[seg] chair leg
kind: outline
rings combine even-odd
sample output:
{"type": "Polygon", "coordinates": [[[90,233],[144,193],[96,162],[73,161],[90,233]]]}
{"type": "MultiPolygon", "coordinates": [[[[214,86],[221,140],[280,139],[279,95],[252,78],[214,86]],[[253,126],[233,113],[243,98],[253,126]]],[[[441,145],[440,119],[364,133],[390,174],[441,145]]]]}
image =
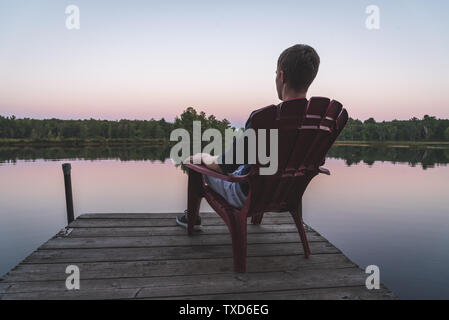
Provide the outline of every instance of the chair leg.
{"type": "Polygon", "coordinates": [[[202,188],[202,175],[192,170],[188,170],[188,201],[187,206],[188,226],[187,231],[188,235],[192,235],[194,231],[194,226],[196,219],[199,214],[199,210],[201,201],[203,195],[202,188]]]}
{"type": "Polygon", "coordinates": [[[259,215],[252,216],[251,221],[252,224],[256,225],[260,225],[262,221],[263,217],[263,213],[262,213],[259,215]]]}
{"type": "Polygon", "coordinates": [[[290,211],[291,215],[292,215],[301,238],[302,243],[304,251],[305,258],[309,258],[310,254],[310,250],[306,234],[302,217],[302,201],[300,201],[300,202],[297,209],[295,210],[290,211]]]}
{"type": "Polygon", "coordinates": [[[232,242],[233,255],[234,265],[234,272],[246,272],[247,243],[247,220],[245,215],[232,214],[232,217],[230,214],[230,220],[229,229],[231,234],[232,242]]]}

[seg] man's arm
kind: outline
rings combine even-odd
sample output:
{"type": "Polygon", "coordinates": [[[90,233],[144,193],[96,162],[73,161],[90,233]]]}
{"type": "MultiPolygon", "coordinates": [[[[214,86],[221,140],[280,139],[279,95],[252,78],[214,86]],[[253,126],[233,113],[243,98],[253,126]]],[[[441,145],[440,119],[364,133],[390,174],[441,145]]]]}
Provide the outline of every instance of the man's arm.
{"type": "MultiPolygon", "coordinates": [[[[184,163],[201,163],[209,169],[224,174],[229,174],[235,171],[240,165],[236,163],[236,149],[237,141],[234,136],[233,144],[231,148],[219,156],[212,156],[209,154],[203,153],[199,153],[192,156],[186,159],[184,163]],[[226,164],[225,161],[226,157],[230,158],[231,149],[233,155],[232,159],[231,164],[226,164]]],[[[248,156],[248,148],[247,143],[244,143],[244,159],[246,160],[248,156]]],[[[251,123],[250,119],[254,111],[253,111],[247,121],[245,125],[245,130],[251,128],[251,123]]]]}
{"type": "Polygon", "coordinates": [[[210,154],[204,153],[198,153],[186,159],[185,163],[200,163],[207,167],[209,169],[220,173],[224,173],[223,172],[218,164],[218,156],[211,156],[210,154]]]}
{"type": "MultiPolygon", "coordinates": [[[[225,174],[229,174],[235,171],[242,164],[246,164],[248,157],[248,146],[246,142],[243,142],[244,150],[244,163],[237,164],[236,158],[237,150],[236,151],[237,144],[237,140],[234,136],[233,141],[231,148],[219,156],[217,158],[216,162],[221,170],[221,172],[225,174]],[[229,162],[230,157],[231,159],[230,164],[226,163],[227,158],[229,162]]],[[[255,111],[253,111],[247,121],[246,121],[244,130],[251,128],[251,117],[255,111]]]]}
{"type": "Polygon", "coordinates": [[[202,162],[207,168],[220,173],[224,173],[223,172],[218,164],[218,156],[212,156],[208,154],[202,154],[202,162]]]}

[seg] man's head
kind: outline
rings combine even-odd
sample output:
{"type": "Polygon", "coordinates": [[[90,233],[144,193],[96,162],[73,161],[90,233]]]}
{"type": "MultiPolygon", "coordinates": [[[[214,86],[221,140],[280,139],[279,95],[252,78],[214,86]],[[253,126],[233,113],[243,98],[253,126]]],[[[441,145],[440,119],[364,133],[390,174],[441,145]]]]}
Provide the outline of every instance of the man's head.
{"type": "Polygon", "coordinates": [[[293,96],[298,96],[306,93],[310,85],[316,77],[320,62],[320,58],[314,49],[307,45],[301,44],[297,44],[283,51],[279,57],[277,65],[276,76],[276,86],[279,99],[283,100],[287,100],[293,96]]]}

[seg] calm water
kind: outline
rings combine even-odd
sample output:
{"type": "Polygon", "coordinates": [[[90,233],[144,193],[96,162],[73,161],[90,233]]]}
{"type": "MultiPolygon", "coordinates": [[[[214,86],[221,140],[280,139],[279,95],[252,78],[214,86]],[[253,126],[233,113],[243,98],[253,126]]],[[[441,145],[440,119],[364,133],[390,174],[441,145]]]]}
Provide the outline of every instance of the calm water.
{"type": "MultiPolygon", "coordinates": [[[[313,180],[304,197],[304,220],[344,252],[347,256],[363,268],[371,264],[379,265],[381,274],[381,281],[402,298],[449,298],[449,166],[449,149],[429,149],[350,147],[333,147],[326,162],[326,167],[332,171],[332,176],[318,176],[313,180]]],[[[167,159],[167,148],[130,147],[126,148],[45,148],[41,149],[25,148],[0,148],[0,276],[5,273],[66,225],[64,190],[61,164],[69,159],[72,164],[72,180],[76,215],[91,212],[180,212],[185,209],[187,176],[167,159]]],[[[210,211],[210,207],[203,202],[201,210],[210,211]]]]}

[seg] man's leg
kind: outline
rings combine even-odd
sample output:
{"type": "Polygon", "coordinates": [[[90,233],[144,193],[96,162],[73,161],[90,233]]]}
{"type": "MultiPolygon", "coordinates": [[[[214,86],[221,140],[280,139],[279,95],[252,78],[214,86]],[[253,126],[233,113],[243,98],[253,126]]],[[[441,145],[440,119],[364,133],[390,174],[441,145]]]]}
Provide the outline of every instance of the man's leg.
{"type": "Polygon", "coordinates": [[[246,197],[242,191],[239,183],[227,181],[217,178],[199,174],[195,172],[189,171],[188,194],[188,208],[184,215],[178,216],[176,220],[179,225],[187,228],[188,224],[188,219],[187,215],[190,214],[195,220],[194,228],[197,229],[201,226],[201,219],[198,213],[203,190],[202,187],[201,175],[209,187],[220,195],[232,206],[236,208],[242,208],[246,201],[246,197]]]}
{"type": "Polygon", "coordinates": [[[221,179],[205,175],[203,176],[208,186],[213,190],[219,194],[232,206],[236,208],[241,208],[245,205],[246,197],[241,190],[239,183],[226,181],[221,179]]]}
{"type": "Polygon", "coordinates": [[[188,233],[191,234],[194,229],[198,229],[201,224],[201,219],[199,215],[199,211],[201,200],[203,195],[202,182],[202,175],[192,170],[188,170],[188,183],[187,210],[185,210],[184,214],[177,217],[176,219],[176,223],[188,229],[188,233]],[[189,225],[189,219],[194,222],[189,225]]]}

